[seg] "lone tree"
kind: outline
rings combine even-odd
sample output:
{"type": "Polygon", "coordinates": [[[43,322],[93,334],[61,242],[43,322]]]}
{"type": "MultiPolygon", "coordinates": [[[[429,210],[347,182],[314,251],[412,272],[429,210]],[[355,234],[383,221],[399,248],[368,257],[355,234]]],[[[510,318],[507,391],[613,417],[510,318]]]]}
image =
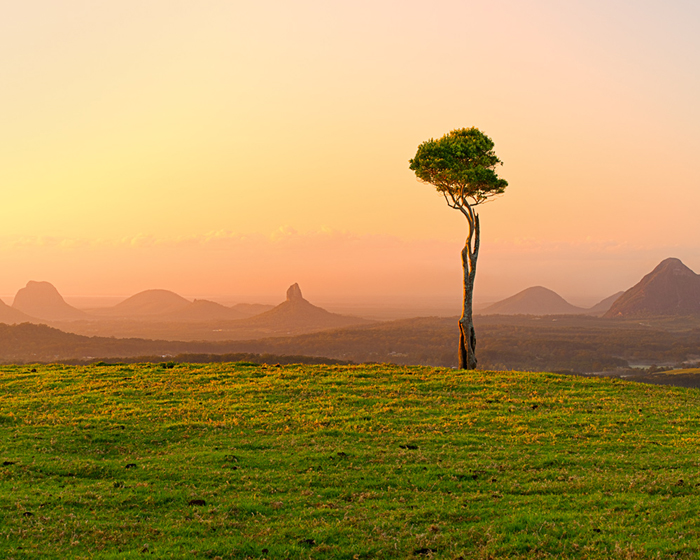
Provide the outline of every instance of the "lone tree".
{"type": "Polygon", "coordinates": [[[410,160],[410,166],[420,181],[431,184],[442,194],[450,207],[459,210],[466,217],[469,227],[465,245],[461,252],[463,271],[463,308],[460,320],[459,369],[475,369],[477,364],[475,353],[476,341],[472,311],[473,291],[480,240],[479,215],[475,212],[475,207],[504,192],[508,183],[496,175],[495,168],[503,163],[493,152],[494,142],[478,129],[473,127],[454,130],[437,140],[430,139],[419,146],[414,158],[410,160]]]}

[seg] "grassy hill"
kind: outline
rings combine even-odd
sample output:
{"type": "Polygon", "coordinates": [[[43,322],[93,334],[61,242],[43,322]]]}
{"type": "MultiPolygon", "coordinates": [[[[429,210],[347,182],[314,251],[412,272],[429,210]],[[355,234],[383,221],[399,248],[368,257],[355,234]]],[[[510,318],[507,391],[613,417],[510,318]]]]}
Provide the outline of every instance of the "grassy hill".
{"type": "Polygon", "coordinates": [[[263,366],[240,364],[145,364],[106,366],[1,366],[0,380],[0,558],[446,558],[696,558],[700,552],[698,444],[700,394],[695,390],[551,374],[470,372],[422,367],[368,366],[263,366]]]}

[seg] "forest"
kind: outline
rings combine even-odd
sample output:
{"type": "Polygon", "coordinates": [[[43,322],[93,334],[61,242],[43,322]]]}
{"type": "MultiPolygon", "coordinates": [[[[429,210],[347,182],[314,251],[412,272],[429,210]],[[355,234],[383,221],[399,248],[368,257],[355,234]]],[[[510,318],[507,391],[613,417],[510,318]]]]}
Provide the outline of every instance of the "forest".
{"type": "MultiPolygon", "coordinates": [[[[310,362],[312,357],[358,363],[367,362],[456,367],[458,331],[456,318],[427,317],[393,321],[295,336],[224,342],[210,341],[191,342],[80,336],[41,325],[0,325],[0,355],[4,363],[25,363],[63,361],[84,362],[114,359],[130,360],[147,357],[152,361],[168,360],[177,355],[191,355],[208,356],[207,361],[218,361],[223,354],[235,354],[238,360],[273,363],[310,362]],[[250,355],[269,355],[264,361],[250,355]]],[[[538,317],[532,316],[476,316],[478,365],[480,369],[571,372],[584,373],[623,370],[633,366],[648,366],[692,365],[700,360],[700,325],[689,319],[659,319],[653,322],[619,321],[577,316],[538,317]]]]}

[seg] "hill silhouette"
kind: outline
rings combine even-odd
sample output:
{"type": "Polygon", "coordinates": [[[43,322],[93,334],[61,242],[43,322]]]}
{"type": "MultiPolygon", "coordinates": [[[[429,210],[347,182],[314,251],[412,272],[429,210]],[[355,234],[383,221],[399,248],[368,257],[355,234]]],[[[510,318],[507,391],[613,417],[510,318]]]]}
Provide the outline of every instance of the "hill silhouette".
{"type": "Polygon", "coordinates": [[[16,325],[0,324],[0,361],[5,363],[20,362],[50,361],[72,359],[89,359],[93,357],[126,357],[142,355],[156,355],[160,356],[173,355],[185,351],[196,352],[219,351],[223,347],[210,344],[187,343],[172,341],[86,336],[70,333],[45,325],[24,323],[16,325]]]}
{"type": "Polygon", "coordinates": [[[164,320],[178,322],[201,322],[244,319],[264,312],[273,308],[271,305],[253,304],[239,304],[232,307],[228,307],[212,301],[196,299],[185,307],[179,309],[163,315],[160,319],[164,320]]]}
{"type": "Polygon", "coordinates": [[[275,336],[286,336],[357,325],[367,325],[375,322],[362,318],[332,313],[313,305],[302,297],[300,287],[296,284],[288,288],[286,301],[275,307],[258,304],[240,304],[230,308],[207,300],[197,300],[193,303],[167,290],[151,290],[140,293],[112,308],[94,311],[89,321],[55,324],[64,331],[89,336],[108,336],[185,341],[223,341],[253,339],[275,336]],[[262,313],[246,317],[244,316],[263,309],[262,313]],[[162,311],[172,305],[170,312],[162,311]]]}
{"type": "Polygon", "coordinates": [[[685,265],[678,258],[668,258],[663,261],[651,272],[642,278],[640,282],[621,295],[603,317],[609,318],[623,318],[640,317],[700,315],[700,277],[685,265]]]}
{"type": "Polygon", "coordinates": [[[258,315],[274,308],[276,306],[265,304],[260,304],[241,303],[231,306],[231,309],[241,316],[246,318],[258,315]]]}
{"type": "Polygon", "coordinates": [[[93,313],[103,316],[114,317],[137,317],[141,318],[180,311],[191,305],[191,302],[183,297],[171,291],[162,289],[150,289],[138,293],[132,296],[112,307],[98,310],[93,310],[93,313]]]}
{"type": "Polygon", "coordinates": [[[0,363],[34,363],[38,362],[114,360],[131,359],[138,357],[151,361],[159,361],[181,355],[186,355],[186,361],[229,361],[263,359],[271,363],[338,363],[338,360],[304,356],[293,354],[280,355],[239,353],[234,350],[237,343],[233,342],[195,341],[186,342],[135,338],[123,338],[88,336],[70,333],[42,324],[23,323],[15,325],[0,324],[0,363]]]}
{"type": "Polygon", "coordinates": [[[604,299],[597,304],[587,310],[585,314],[589,315],[602,316],[609,310],[616,300],[624,294],[624,291],[620,291],[604,299]]]}
{"type": "Polygon", "coordinates": [[[32,317],[49,321],[75,321],[87,318],[86,314],[68,304],[53,285],[48,282],[29,281],[26,286],[17,292],[12,307],[32,317]]]}
{"type": "Polygon", "coordinates": [[[212,301],[196,299],[184,307],[163,315],[162,319],[172,321],[195,322],[217,320],[238,319],[243,318],[228,307],[212,301]]]}
{"type": "Polygon", "coordinates": [[[534,286],[526,289],[510,297],[495,303],[480,311],[480,315],[515,315],[520,314],[529,315],[586,314],[586,309],[574,306],[565,300],[555,292],[541,286],[534,286]]]}
{"type": "Polygon", "coordinates": [[[200,323],[222,321],[230,321],[244,319],[270,310],[274,306],[259,304],[238,304],[232,307],[228,307],[212,301],[201,299],[190,301],[174,292],[162,289],[151,289],[136,294],[112,307],[107,308],[91,309],[92,319],[117,320],[121,323],[130,320],[145,320],[166,323],[200,323]]]}
{"type": "MultiPolygon", "coordinates": [[[[201,339],[188,341],[84,336],[67,333],[51,327],[26,323],[15,325],[0,324],[0,362],[8,363],[67,360],[112,360],[163,361],[186,353],[185,361],[217,361],[212,356],[230,354],[254,354],[274,356],[272,364],[284,359],[299,362],[294,356],[320,357],[357,362],[370,362],[456,367],[457,361],[454,346],[457,317],[422,317],[285,336],[280,333],[252,339],[205,341],[201,339]]],[[[524,315],[492,315],[475,317],[481,337],[481,367],[485,369],[528,369],[540,371],[565,370],[583,372],[609,371],[627,364],[669,364],[697,362],[697,349],[700,344],[700,317],[615,320],[579,315],[541,317],[524,315]]]]}
{"type": "Polygon", "coordinates": [[[30,323],[38,323],[39,320],[9,306],[0,299],[0,323],[9,324],[17,324],[29,322],[30,323]]]}
{"type": "Polygon", "coordinates": [[[332,313],[322,308],[315,306],[303,298],[299,285],[296,283],[288,288],[285,301],[272,309],[256,316],[237,322],[242,326],[259,329],[264,329],[276,332],[288,331],[293,332],[307,332],[346,327],[356,325],[366,325],[374,322],[366,319],[332,313]]]}

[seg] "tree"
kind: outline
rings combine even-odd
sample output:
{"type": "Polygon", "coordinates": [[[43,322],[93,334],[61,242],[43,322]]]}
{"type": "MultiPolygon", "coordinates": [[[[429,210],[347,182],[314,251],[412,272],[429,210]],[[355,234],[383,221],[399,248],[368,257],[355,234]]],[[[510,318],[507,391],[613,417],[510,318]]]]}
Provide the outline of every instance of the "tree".
{"type": "Polygon", "coordinates": [[[475,369],[477,364],[475,353],[476,341],[472,312],[473,291],[480,240],[479,215],[475,212],[475,207],[504,192],[508,183],[496,175],[495,168],[503,163],[493,152],[494,142],[478,129],[473,127],[454,130],[437,140],[430,139],[419,146],[414,158],[410,160],[410,167],[420,181],[433,185],[444,197],[449,207],[461,211],[466,218],[469,227],[465,245],[461,252],[463,271],[463,308],[460,320],[459,365],[460,369],[475,369]]]}

